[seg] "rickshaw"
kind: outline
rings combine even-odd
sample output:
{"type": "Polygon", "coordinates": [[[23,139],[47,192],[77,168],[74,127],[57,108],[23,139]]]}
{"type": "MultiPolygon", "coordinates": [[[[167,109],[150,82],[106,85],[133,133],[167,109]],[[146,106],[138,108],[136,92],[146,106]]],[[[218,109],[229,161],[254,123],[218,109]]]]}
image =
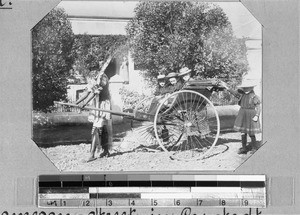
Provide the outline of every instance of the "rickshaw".
{"type": "MultiPolygon", "coordinates": [[[[84,109],[105,111],[115,115],[123,116],[132,120],[147,123],[135,129],[142,135],[153,140],[158,144],[162,151],[168,154],[171,159],[182,160],[199,160],[204,158],[210,154],[217,142],[220,131],[220,122],[217,111],[213,104],[209,99],[214,91],[220,91],[224,89],[218,86],[218,81],[213,78],[208,80],[192,80],[185,83],[182,89],[168,95],[161,99],[154,112],[149,110],[151,102],[154,96],[147,97],[137,104],[132,113],[118,112],[107,110],[98,109],[90,106],[84,107],[84,109]]],[[[71,103],[55,102],[55,104],[79,107],[71,103]]]]}

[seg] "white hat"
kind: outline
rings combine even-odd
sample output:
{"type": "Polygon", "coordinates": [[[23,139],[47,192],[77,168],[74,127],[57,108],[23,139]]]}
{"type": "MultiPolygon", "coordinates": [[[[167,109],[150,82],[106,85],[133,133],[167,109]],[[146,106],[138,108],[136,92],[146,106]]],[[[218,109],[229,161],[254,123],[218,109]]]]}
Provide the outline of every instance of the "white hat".
{"type": "Polygon", "coordinates": [[[256,83],[252,80],[244,80],[241,85],[238,86],[238,88],[243,88],[254,87],[258,84],[256,83]]]}
{"type": "Polygon", "coordinates": [[[177,76],[182,76],[187,74],[191,72],[191,69],[187,68],[189,67],[185,67],[179,70],[179,75],[177,76]]]}
{"type": "Polygon", "coordinates": [[[179,75],[177,73],[173,72],[169,73],[166,77],[166,78],[170,78],[177,77],[179,75]]]}
{"type": "Polygon", "coordinates": [[[157,78],[158,80],[166,78],[165,77],[165,75],[158,75],[157,78]]]}

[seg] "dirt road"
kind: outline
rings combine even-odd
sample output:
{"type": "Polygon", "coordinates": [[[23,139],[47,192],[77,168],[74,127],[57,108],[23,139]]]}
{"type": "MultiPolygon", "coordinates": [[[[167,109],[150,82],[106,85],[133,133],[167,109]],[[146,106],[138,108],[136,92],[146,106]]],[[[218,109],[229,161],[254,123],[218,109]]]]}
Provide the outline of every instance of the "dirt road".
{"type": "MultiPolygon", "coordinates": [[[[238,150],[241,146],[240,139],[240,133],[230,133],[220,134],[219,140],[222,144],[217,144],[211,153],[209,157],[201,160],[189,161],[171,160],[165,152],[155,152],[147,150],[147,148],[141,146],[141,142],[133,132],[128,132],[125,138],[120,142],[114,142],[114,145],[111,151],[111,156],[106,158],[98,158],[97,160],[87,163],[86,160],[89,154],[90,144],[83,143],[78,145],[58,146],[47,148],[40,148],[49,158],[58,169],[62,171],[146,171],[186,171],[217,170],[232,171],[237,168],[251,156],[250,151],[248,154],[242,155],[237,154],[238,150]]],[[[261,140],[260,134],[257,139],[261,140]]]]}

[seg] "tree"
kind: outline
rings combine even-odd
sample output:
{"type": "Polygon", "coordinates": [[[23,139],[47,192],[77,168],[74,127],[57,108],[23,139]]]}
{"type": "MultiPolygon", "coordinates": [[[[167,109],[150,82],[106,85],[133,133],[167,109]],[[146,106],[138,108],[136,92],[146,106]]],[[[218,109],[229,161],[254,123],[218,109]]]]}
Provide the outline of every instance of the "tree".
{"type": "Polygon", "coordinates": [[[32,66],[33,67],[32,76],[33,109],[39,111],[49,111],[54,101],[66,99],[67,91],[68,78],[70,75],[70,70],[72,67],[74,56],[72,49],[74,39],[74,35],[72,31],[71,24],[67,18],[67,14],[60,8],[54,9],[37,24],[32,30],[32,51],[33,55],[32,66]]]}
{"type": "Polygon", "coordinates": [[[146,77],[153,79],[160,73],[165,74],[172,72],[178,72],[180,68],[186,66],[193,70],[193,72],[198,74],[200,78],[221,78],[226,81],[237,84],[248,69],[245,40],[236,38],[233,34],[232,26],[226,15],[220,7],[210,3],[192,2],[186,1],[147,1],[138,3],[135,9],[135,16],[129,23],[126,28],[130,41],[130,46],[132,50],[132,56],[136,65],[141,69],[145,71],[146,77]]]}
{"type": "Polygon", "coordinates": [[[92,70],[99,69],[107,59],[111,56],[122,59],[122,55],[127,55],[128,52],[127,37],[123,35],[103,35],[95,36],[89,35],[83,34],[85,35],[79,35],[75,36],[75,40],[74,44],[73,49],[76,54],[76,58],[74,66],[76,71],[85,76],[89,76],[89,75],[92,70]]]}

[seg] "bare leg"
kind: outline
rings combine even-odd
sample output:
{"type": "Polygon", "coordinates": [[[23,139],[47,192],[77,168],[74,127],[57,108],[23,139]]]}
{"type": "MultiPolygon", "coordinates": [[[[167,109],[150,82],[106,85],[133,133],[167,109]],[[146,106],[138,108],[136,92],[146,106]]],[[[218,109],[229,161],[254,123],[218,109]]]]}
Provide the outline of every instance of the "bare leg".
{"type": "Polygon", "coordinates": [[[97,143],[96,147],[95,148],[99,149],[97,151],[99,152],[101,148],[101,144],[102,140],[101,137],[103,129],[101,126],[100,128],[98,128],[97,136],[96,134],[98,140],[97,143]]]}
{"type": "Polygon", "coordinates": [[[95,153],[97,145],[98,144],[100,140],[99,139],[99,135],[98,130],[97,128],[93,128],[92,135],[92,141],[90,151],[90,155],[88,160],[86,161],[88,162],[92,161],[96,159],[95,157],[95,153]]]}
{"type": "Polygon", "coordinates": [[[102,157],[108,157],[110,154],[108,148],[109,148],[108,143],[109,139],[108,135],[109,135],[107,130],[107,126],[104,127],[106,128],[105,131],[103,126],[100,136],[99,134],[100,143],[103,149],[103,151],[100,155],[100,159],[102,157]]]}

